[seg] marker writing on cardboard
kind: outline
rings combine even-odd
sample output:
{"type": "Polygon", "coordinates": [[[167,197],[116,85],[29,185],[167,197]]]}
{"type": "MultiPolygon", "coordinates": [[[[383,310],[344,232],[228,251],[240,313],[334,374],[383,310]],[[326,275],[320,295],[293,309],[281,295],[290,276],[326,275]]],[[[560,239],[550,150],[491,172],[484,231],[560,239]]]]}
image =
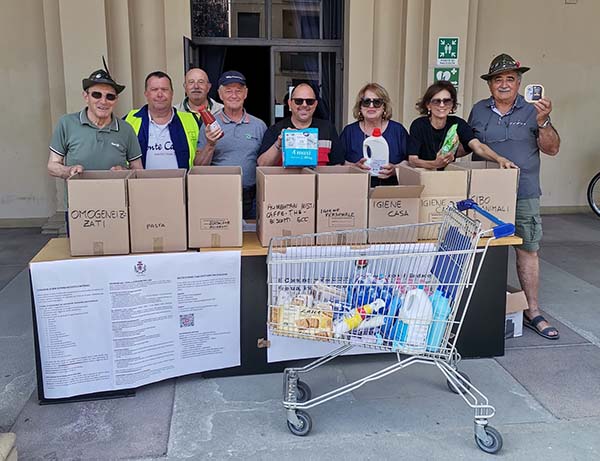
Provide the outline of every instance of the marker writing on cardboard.
{"type": "Polygon", "coordinates": [[[313,203],[307,202],[291,202],[287,203],[279,203],[275,204],[267,203],[266,208],[265,217],[270,224],[286,224],[291,222],[295,219],[296,223],[304,223],[309,221],[309,216],[306,214],[314,207],[313,203]]]}
{"type": "Polygon", "coordinates": [[[82,228],[100,227],[105,228],[108,220],[120,220],[127,219],[127,210],[116,210],[96,209],[80,210],[74,209],[69,211],[69,216],[74,222],[76,225],[80,219],[82,228]]]}

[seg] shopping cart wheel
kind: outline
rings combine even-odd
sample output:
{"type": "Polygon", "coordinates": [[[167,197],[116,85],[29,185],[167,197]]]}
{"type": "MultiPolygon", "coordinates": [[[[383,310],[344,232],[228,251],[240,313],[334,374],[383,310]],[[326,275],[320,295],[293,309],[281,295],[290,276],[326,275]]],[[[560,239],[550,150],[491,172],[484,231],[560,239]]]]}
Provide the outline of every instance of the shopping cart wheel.
{"type": "MultiPolygon", "coordinates": [[[[460,371],[457,371],[458,376],[459,374],[459,379],[467,389],[469,388],[470,380],[469,376],[465,373],[460,371]]],[[[453,383],[448,379],[447,380],[447,385],[450,391],[456,394],[459,394],[459,391],[453,383]]]]}
{"type": "Polygon", "coordinates": [[[311,431],[312,427],[312,422],[311,418],[309,414],[302,410],[296,410],[296,416],[300,422],[299,426],[294,425],[288,420],[287,422],[288,428],[293,435],[300,436],[305,436],[311,431]]]}
{"type": "Polygon", "coordinates": [[[302,381],[298,380],[297,383],[297,401],[298,403],[302,403],[306,402],[310,400],[312,396],[312,393],[310,388],[309,385],[302,381]]]}
{"type": "Polygon", "coordinates": [[[475,433],[475,439],[476,443],[481,450],[487,453],[494,454],[500,451],[503,444],[503,440],[501,434],[494,428],[490,426],[486,426],[483,428],[487,437],[485,439],[479,438],[475,433]]]}

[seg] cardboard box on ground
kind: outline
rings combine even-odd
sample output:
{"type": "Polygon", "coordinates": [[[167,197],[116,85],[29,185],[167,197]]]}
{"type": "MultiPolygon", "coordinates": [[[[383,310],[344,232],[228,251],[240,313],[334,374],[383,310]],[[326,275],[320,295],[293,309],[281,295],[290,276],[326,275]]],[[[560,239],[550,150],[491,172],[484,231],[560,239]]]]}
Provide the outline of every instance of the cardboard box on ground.
{"type": "MultiPolygon", "coordinates": [[[[317,185],[316,204],[316,233],[333,232],[366,228],[368,224],[368,194],[370,175],[365,171],[352,166],[321,166],[314,169],[317,175],[316,181],[317,185]]],[[[367,240],[366,232],[355,232],[346,234],[318,237],[317,244],[364,244],[367,240]]]]}
{"type": "MultiPolygon", "coordinates": [[[[256,196],[257,216],[257,234],[262,246],[268,246],[272,237],[281,237],[311,233],[315,233],[315,196],[316,174],[313,170],[306,168],[256,167],[256,178],[257,192],[256,196]]],[[[314,243],[309,239],[306,244],[314,243]]]]}
{"type": "Polygon", "coordinates": [[[242,246],[242,172],[241,167],[231,166],[198,166],[192,168],[188,174],[188,234],[190,248],[211,247],[237,247],[242,246]]]}
{"type": "Polygon", "coordinates": [[[186,169],[181,169],[164,170],[134,170],[128,179],[131,249],[132,253],[186,251],[187,247],[186,212],[186,196],[185,191],[186,169]]]}
{"type": "Polygon", "coordinates": [[[528,309],[528,305],[527,300],[523,291],[517,288],[511,286],[507,286],[506,301],[506,313],[505,336],[507,338],[522,336],[523,326],[523,311],[528,309]]]}
{"type": "Polygon", "coordinates": [[[128,254],[130,249],[128,197],[126,180],[130,175],[131,171],[93,171],[89,170],[67,179],[69,232],[71,255],[76,256],[103,255],[128,254]]]}
{"type": "MultiPolygon", "coordinates": [[[[468,170],[468,197],[474,200],[479,206],[505,222],[514,223],[519,173],[519,169],[501,169],[497,162],[479,161],[461,160],[461,161],[448,166],[447,170],[468,170]]],[[[486,218],[473,211],[469,211],[469,216],[479,219],[484,230],[492,228],[496,225],[486,218]]]]}
{"type": "Polygon", "coordinates": [[[456,202],[467,198],[467,190],[468,172],[463,169],[456,169],[440,171],[420,168],[413,168],[405,161],[400,164],[397,169],[398,180],[400,185],[420,185],[424,186],[420,197],[419,218],[420,223],[438,222],[442,220],[445,210],[451,202],[456,202]]]}
{"type": "MultiPolygon", "coordinates": [[[[416,224],[419,222],[420,197],[424,187],[423,185],[401,185],[397,186],[382,186],[371,189],[369,195],[369,207],[368,228],[375,228],[416,224]]],[[[417,234],[414,227],[407,227],[388,230],[369,231],[368,239],[369,243],[390,243],[413,242],[417,241],[417,234]]]]}

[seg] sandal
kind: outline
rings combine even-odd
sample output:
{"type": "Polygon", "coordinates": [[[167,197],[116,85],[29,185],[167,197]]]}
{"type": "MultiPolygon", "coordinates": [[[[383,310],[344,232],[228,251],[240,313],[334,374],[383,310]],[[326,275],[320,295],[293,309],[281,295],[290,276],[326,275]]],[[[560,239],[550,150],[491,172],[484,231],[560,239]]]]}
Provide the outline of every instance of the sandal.
{"type": "Polygon", "coordinates": [[[547,321],[543,315],[539,315],[530,320],[524,314],[523,318],[523,322],[524,326],[534,331],[539,335],[546,339],[553,340],[558,340],[560,335],[558,331],[555,327],[551,326],[546,327],[542,331],[536,327],[542,322],[547,321]],[[551,335],[552,332],[556,332],[557,334],[551,335]]]}

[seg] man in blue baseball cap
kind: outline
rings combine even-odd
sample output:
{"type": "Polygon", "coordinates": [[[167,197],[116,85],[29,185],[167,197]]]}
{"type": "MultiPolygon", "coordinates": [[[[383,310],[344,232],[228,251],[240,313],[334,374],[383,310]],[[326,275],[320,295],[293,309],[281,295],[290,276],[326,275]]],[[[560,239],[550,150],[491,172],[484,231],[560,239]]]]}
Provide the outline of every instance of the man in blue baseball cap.
{"type": "Polygon", "coordinates": [[[244,102],[249,94],[245,76],[240,72],[232,70],[223,73],[218,80],[218,94],[223,103],[223,109],[214,116],[221,127],[213,130],[206,126],[201,127],[198,145],[197,164],[206,165],[215,165],[242,166],[243,206],[243,214],[246,219],[255,218],[256,173],[256,163],[258,152],[266,126],[263,121],[247,113],[244,107],[244,102]]]}

